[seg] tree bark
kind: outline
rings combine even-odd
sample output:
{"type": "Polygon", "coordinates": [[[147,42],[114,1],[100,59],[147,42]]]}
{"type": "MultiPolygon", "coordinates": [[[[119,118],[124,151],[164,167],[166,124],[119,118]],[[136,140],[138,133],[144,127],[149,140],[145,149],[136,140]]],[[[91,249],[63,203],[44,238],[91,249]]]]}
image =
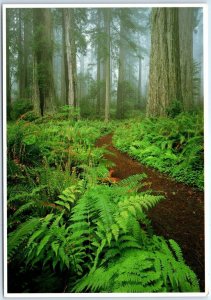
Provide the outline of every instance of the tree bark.
{"type": "Polygon", "coordinates": [[[75,103],[75,89],[74,85],[73,66],[72,49],[71,45],[70,36],[70,12],[71,9],[64,9],[64,13],[65,35],[66,55],[67,61],[68,80],[67,99],[67,104],[74,107],[75,103]]]}
{"type": "Polygon", "coordinates": [[[109,119],[110,101],[110,82],[111,78],[110,73],[110,18],[111,20],[110,12],[110,8],[106,8],[104,11],[105,33],[106,31],[106,50],[105,69],[106,74],[105,91],[105,120],[107,123],[109,119]]]}
{"type": "Polygon", "coordinates": [[[7,118],[10,119],[11,117],[11,79],[11,72],[10,67],[11,69],[10,60],[10,51],[9,47],[10,43],[10,9],[7,9],[6,12],[6,83],[7,105],[7,118]]]}
{"type": "Polygon", "coordinates": [[[62,66],[61,71],[62,69],[62,74],[61,79],[62,77],[61,84],[61,92],[62,102],[64,105],[68,105],[68,65],[67,60],[66,45],[65,24],[64,9],[62,9],[62,66]]]}
{"type": "Polygon", "coordinates": [[[23,53],[23,75],[22,73],[23,79],[23,86],[24,84],[23,96],[25,99],[29,99],[31,98],[30,87],[31,89],[30,82],[30,74],[29,65],[30,45],[30,35],[32,31],[31,22],[28,8],[23,10],[24,18],[24,29],[23,34],[24,34],[23,53]]]}
{"type": "MultiPolygon", "coordinates": [[[[99,38],[98,37],[96,48],[97,46],[97,96],[96,113],[99,117],[100,116],[101,110],[101,54],[100,47],[101,47],[99,38]]],[[[97,30],[98,36],[101,32],[101,12],[100,8],[98,8],[97,13],[97,30]]]]}
{"type": "Polygon", "coordinates": [[[19,95],[19,99],[23,99],[24,97],[24,87],[25,89],[24,82],[24,72],[23,68],[24,64],[23,57],[23,37],[22,39],[23,34],[22,29],[23,25],[22,10],[20,9],[18,9],[18,81],[19,95]]]}
{"type": "Polygon", "coordinates": [[[184,106],[185,110],[189,110],[192,108],[194,103],[193,98],[194,98],[193,93],[193,20],[194,14],[193,8],[179,8],[179,20],[180,52],[180,57],[181,79],[181,88],[184,106]]]}
{"type": "Polygon", "coordinates": [[[141,53],[139,53],[139,59],[138,57],[139,62],[138,77],[138,106],[140,109],[142,105],[141,100],[142,102],[142,60],[141,53]]]}
{"type": "Polygon", "coordinates": [[[179,39],[178,9],[178,8],[152,8],[152,25],[151,44],[150,65],[149,88],[149,92],[147,106],[147,116],[163,116],[167,114],[167,109],[174,100],[182,101],[180,72],[179,39]]]}
{"type": "Polygon", "coordinates": [[[54,109],[54,90],[53,67],[53,59],[52,55],[53,51],[51,35],[52,34],[51,25],[51,13],[49,9],[42,9],[36,8],[33,10],[34,30],[34,37],[35,59],[36,63],[35,64],[37,68],[35,73],[38,85],[39,95],[40,112],[43,117],[45,110],[50,110],[54,109]]]}
{"type": "Polygon", "coordinates": [[[125,31],[123,21],[123,15],[122,10],[121,8],[120,15],[120,34],[119,53],[119,57],[118,76],[117,97],[117,108],[116,115],[118,119],[122,119],[124,116],[124,103],[123,105],[125,94],[125,88],[124,90],[125,84],[125,63],[126,57],[124,40],[125,36],[125,31]]]}
{"type": "Polygon", "coordinates": [[[76,54],[76,50],[75,33],[75,26],[76,28],[75,19],[75,9],[73,8],[69,10],[70,16],[70,26],[72,30],[71,31],[71,36],[70,40],[71,46],[71,51],[72,69],[73,82],[74,98],[74,107],[78,106],[77,105],[76,100],[77,102],[77,69],[76,54]]]}

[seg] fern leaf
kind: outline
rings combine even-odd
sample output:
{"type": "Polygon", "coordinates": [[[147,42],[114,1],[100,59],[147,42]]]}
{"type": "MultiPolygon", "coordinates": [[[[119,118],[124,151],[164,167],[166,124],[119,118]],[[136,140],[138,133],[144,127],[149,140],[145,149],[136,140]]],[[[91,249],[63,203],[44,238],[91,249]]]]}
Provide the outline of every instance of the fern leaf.
{"type": "Polygon", "coordinates": [[[55,242],[53,242],[52,241],[51,246],[57,257],[58,254],[59,244],[55,242]]]}
{"type": "Polygon", "coordinates": [[[174,251],[175,254],[178,260],[178,261],[183,263],[184,261],[181,249],[179,246],[174,240],[170,239],[169,242],[171,246],[171,247],[174,251]]]}
{"type": "Polygon", "coordinates": [[[46,235],[40,242],[40,243],[37,249],[37,255],[38,257],[40,253],[45,246],[48,242],[51,237],[51,235],[46,235]]]}
{"type": "Polygon", "coordinates": [[[36,228],[40,223],[40,218],[31,218],[25,222],[18,227],[16,231],[12,232],[8,237],[8,257],[11,258],[11,255],[12,257],[14,251],[27,236],[31,234],[31,232],[35,230],[36,228]]]}

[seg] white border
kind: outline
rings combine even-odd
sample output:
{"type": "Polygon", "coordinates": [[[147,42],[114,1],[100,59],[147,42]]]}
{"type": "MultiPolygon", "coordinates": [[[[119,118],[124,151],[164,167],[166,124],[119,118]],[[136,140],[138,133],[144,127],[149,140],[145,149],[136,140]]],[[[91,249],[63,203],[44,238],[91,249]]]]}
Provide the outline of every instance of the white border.
{"type": "MultiPolygon", "coordinates": [[[[158,4],[153,3],[145,4],[95,4],[92,3],[88,4],[2,4],[3,16],[3,91],[3,163],[3,192],[4,190],[3,199],[4,233],[3,253],[5,259],[7,257],[7,209],[6,205],[7,201],[7,188],[6,175],[7,177],[6,160],[7,155],[6,148],[6,144],[7,140],[6,135],[6,63],[6,8],[67,8],[71,7],[78,8],[117,7],[135,7],[139,8],[154,7],[199,7],[203,8],[203,53],[204,75],[204,119],[205,117],[204,125],[205,133],[204,137],[205,145],[205,174],[207,174],[207,167],[206,160],[207,162],[208,136],[209,131],[208,120],[209,115],[208,96],[208,18],[208,3],[185,3],[187,4],[176,3],[166,4],[168,3],[158,4]]],[[[205,265],[205,292],[195,293],[65,293],[7,293],[7,260],[4,259],[4,272],[3,276],[4,284],[4,297],[13,298],[35,298],[40,297],[63,298],[74,297],[78,298],[81,297],[85,298],[96,297],[110,297],[114,298],[119,297],[123,298],[127,297],[138,298],[148,297],[155,298],[165,298],[169,297],[176,298],[186,297],[190,298],[203,297],[208,295],[208,278],[209,267],[207,262],[205,265]]],[[[207,176],[205,177],[205,207],[204,212],[209,210],[208,201],[208,197],[210,194],[208,190],[209,185],[207,176]]],[[[208,245],[207,241],[208,227],[208,217],[205,213],[205,256],[208,260],[208,245]]]]}

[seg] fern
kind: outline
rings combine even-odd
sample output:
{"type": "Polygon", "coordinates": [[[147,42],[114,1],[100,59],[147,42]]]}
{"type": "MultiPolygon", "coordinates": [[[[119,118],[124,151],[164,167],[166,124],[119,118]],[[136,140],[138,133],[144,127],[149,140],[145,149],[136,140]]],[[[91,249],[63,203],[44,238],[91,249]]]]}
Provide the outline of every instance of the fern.
{"type": "Polygon", "coordinates": [[[199,291],[199,287],[194,273],[182,262],[177,262],[171,254],[165,254],[159,251],[153,252],[140,250],[136,250],[131,248],[132,249],[126,251],[121,257],[116,259],[114,262],[109,264],[107,268],[100,267],[95,271],[90,273],[78,282],[73,291],[78,292],[120,292],[133,293],[137,292],[141,293],[146,292],[168,292],[175,291],[182,292],[199,291]]]}
{"type": "Polygon", "coordinates": [[[9,234],[8,239],[8,257],[10,260],[14,254],[14,253],[24,240],[37,228],[40,222],[40,218],[30,218],[24,223],[19,226],[16,231],[13,232],[9,234]]]}

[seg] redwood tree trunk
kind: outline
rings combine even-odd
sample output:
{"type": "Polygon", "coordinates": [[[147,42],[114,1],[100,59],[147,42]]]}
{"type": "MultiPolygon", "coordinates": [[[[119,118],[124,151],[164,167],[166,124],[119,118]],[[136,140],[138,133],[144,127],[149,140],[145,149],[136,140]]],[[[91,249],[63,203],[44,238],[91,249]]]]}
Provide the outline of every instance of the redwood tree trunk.
{"type": "Polygon", "coordinates": [[[50,10],[45,8],[44,9],[36,8],[33,10],[34,30],[35,57],[35,64],[37,69],[35,74],[36,74],[38,86],[39,94],[40,111],[42,116],[44,115],[44,110],[52,110],[54,107],[54,95],[53,64],[52,51],[53,51],[51,35],[52,34],[51,27],[51,14],[50,10]]]}
{"type": "Polygon", "coordinates": [[[107,7],[104,11],[105,33],[106,31],[106,50],[105,69],[106,74],[105,85],[105,121],[108,122],[109,118],[110,99],[110,82],[111,78],[110,60],[110,17],[111,19],[110,13],[110,9],[108,8],[107,7]]]}
{"type": "Polygon", "coordinates": [[[140,109],[142,105],[141,101],[142,103],[142,75],[141,77],[142,73],[141,75],[142,71],[142,61],[141,52],[139,55],[139,62],[138,77],[138,106],[140,109]]]}
{"type": "Polygon", "coordinates": [[[194,103],[193,98],[193,42],[193,20],[194,16],[193,8],[179,8],[179,19],[180,53],[180,57],[181,79],[181,88],[184,106],[185,109],[188,110],[192,108],[194,103]]]}
{"type": "MultiPolygon", "coordinates": [[[[101,48],[99,37],[96,45],[97,49],[97,96],[96,113],[99,117],[100,116],[101,110],[101,55],[100,46],[101,48]]],[[[102,9],[98,8],[97,13],[97,28],[98,36],[100,35],[101,29],[100,23],[101,19],[101,10],[102,9]]]]}
{"type": "Polygon", "coordinates": [[[9,43],[10,41],[10,9],[7,9],[6,12],[6,83],[7,107],[7,118],[9,119],[12,117],[10,116],[11,110],[11,82],[10,57],[9,43]]]}
{"type": "Polygon", "coordinates": [[[126,58],[125,51],[125,45],[124,43],[125,33],[123,21],[123,12],[120,16],[120,35],[119,54],[119,58],[118,77],[117,98],[117,110],[116,115],[118,119],[120,119],[124,117],[124,106],[125,88],[125,62],[126,58]]]}
{"type": "Polygon", "coordinates": [[[66,37],[65,32],[66,34],[65,28],[65,24],[64,9],[62,9],[62,44],[63,42],[62,49],[62,74],[61,87],[61,91],[62,103],[67,105],[68,103],[68,97],[67,99],[68,93],[68,66],[67,61],[66,44],[66,37]]]}
{"type": "Polygon", "coordinates": [[[64,9],[64,21],[65,27],[64,25],[65,31],[65,38],[66,54],[68,79],[67,96],[67,104],[74,107],[75,103],[75,88],[73,71],[74,65],[72,49],[71,45],[70,34],[71,19],[70,16],[71,15],[70,10],[72,9],[64,9]]]}
{"type": "Polygon", "coordinates": [[[182,101],[180,72],[179,37],[178,8],[152,8],[152,23],[151,46],[150,65],[149,88],[149,92],[147,106],[147,116],[161,116],[166,115],[168,106],[175,100],[182,101]]]}
{"type": "Polygon", "coordinates": [[[23,67],[24,69],[23,52],[23,45],[22,41],[23,31],[23,23],[22,10],[20,9],[18,9],[18,81],[19,95],[19,99],[23,99],[24,97],[24,72],[23,67]]]}
{"type": "Polygon", "coordinates": [[[77,105],[76,101],[77,99],[77,69],[76,54],[76,50],[75,33],[75,25],[76,27],[75,20],[75,12],[74,8],[73,8],[69,10],[70,18],[71,36],[70,40],[71,46],[71,51],[72,69],[73,84],[74,96],[74,107],[78,106],[77,105]]]}

